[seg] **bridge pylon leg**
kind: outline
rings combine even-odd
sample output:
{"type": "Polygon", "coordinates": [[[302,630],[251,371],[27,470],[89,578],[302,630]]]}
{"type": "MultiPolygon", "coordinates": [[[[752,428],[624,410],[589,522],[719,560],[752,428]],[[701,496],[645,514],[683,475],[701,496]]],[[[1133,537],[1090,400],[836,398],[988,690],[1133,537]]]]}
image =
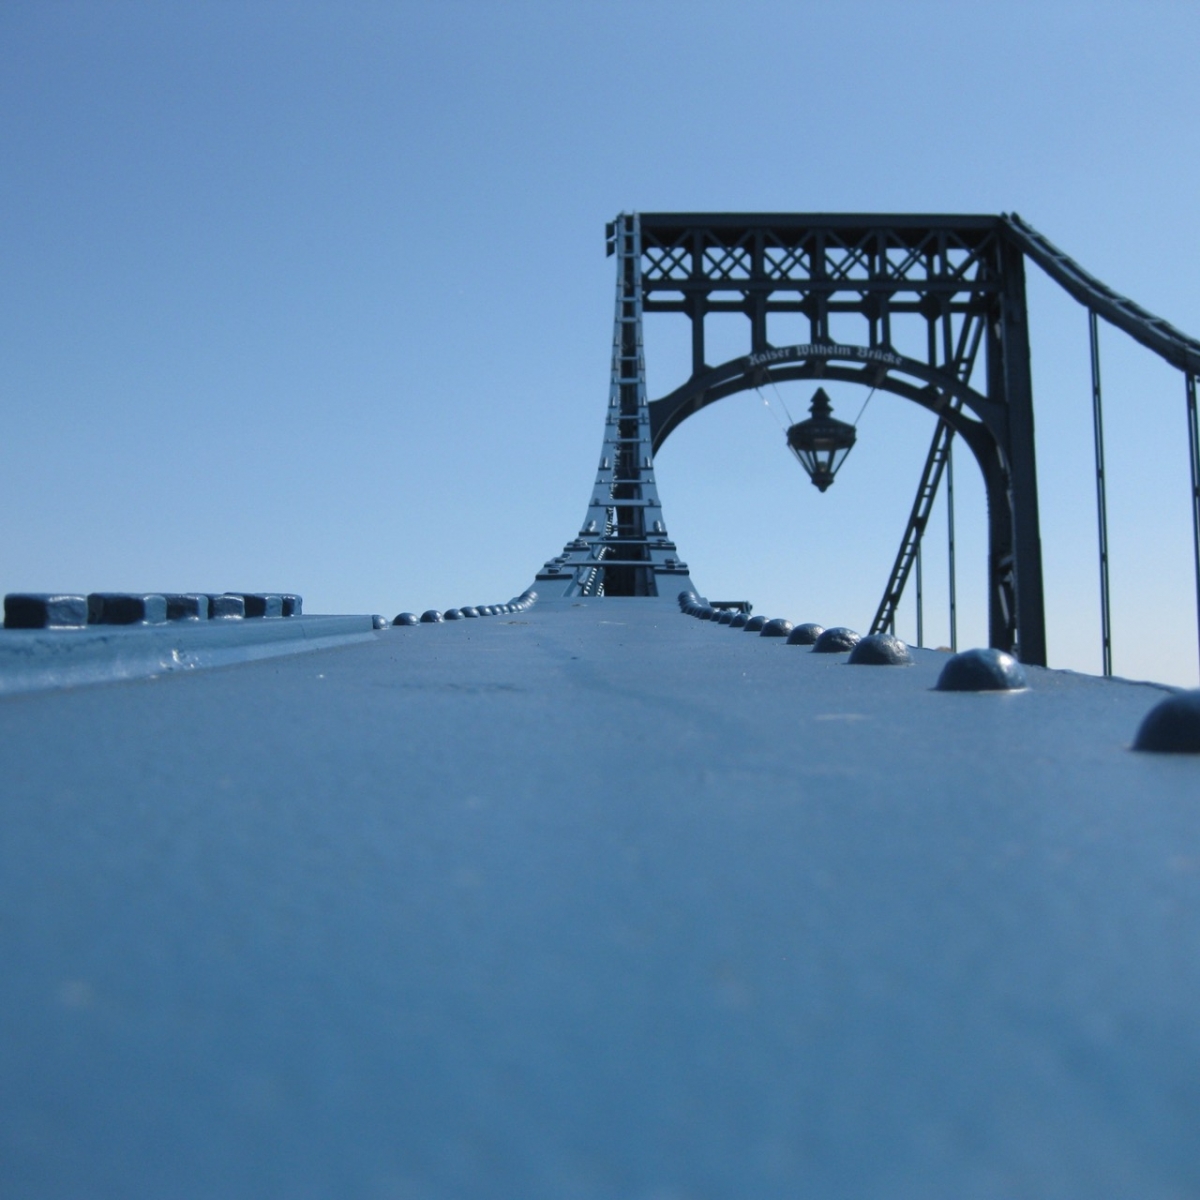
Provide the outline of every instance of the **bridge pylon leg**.
{"type": "Polygon", "coordinates": [[[540,596],[638,596],[673,595],[692,587],[686,563],[680,561],[674,543],[669,539],[655,482],[642,335],[641,235],[638,214],[621,214],[609,228],[610,252],[617,256],[617,279],[610,391],[601,456],[587,512],[577,538],[565,545],[563,554],[547,562],[536,578],[540,596]]]}
{"type": "Polygon", "coordinates": [[[1045,666],[1047,657],[1035,448],[1033,401],[1023,253],[1020,247],[1005,238],[1000,244],[1001,282],[997,319],[992,322],[988,340],[988,396],[1003,403],[1007,412],[1007,444],[1003,447],[1008,479],[1007,504],[1011,506],[1011,559],[1004,563],[993,561],[992,597],[992,644],[1014,651],[1023,662],[1045,666]],[[1010,590],[1014,611],[1006,615],[1011,629],[1015,623],[1015,644],[1005,647],[997,637],[1001,614],[995,610],[1005,588],[1010,590]]]}

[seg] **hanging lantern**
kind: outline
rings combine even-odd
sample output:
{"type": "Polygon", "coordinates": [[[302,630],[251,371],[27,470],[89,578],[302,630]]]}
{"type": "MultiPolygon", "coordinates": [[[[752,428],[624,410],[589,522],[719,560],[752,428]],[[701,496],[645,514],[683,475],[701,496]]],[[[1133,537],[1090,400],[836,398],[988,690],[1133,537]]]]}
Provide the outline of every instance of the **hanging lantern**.
{"type": "Polygon", "coordinates": [[[856,440],[856,431],[854,426],[833,418],[830,400],[822,388],[818,388],[811,402],[809,419],[791,425],[786,434],[788,444],[818,489],[823,493],[831,485],[837,472],[856,440]]]}

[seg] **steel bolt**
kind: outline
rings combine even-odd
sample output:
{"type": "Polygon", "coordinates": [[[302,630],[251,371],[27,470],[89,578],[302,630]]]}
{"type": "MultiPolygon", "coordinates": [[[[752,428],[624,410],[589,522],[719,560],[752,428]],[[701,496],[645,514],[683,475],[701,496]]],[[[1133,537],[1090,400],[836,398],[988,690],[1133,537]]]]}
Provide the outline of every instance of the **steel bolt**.
{"type": "Polygon", "coordinates": [[[443,619],[442,613],[437,610],[426,610],[420,617],[420,623],[442,623],[443,619]]]}
{"type": "Polygon", "coordinates": [[[414,626],[420,623],[420,619],[414,613],[408,612],[400,612],[393,620],[392,624],[395,626],[414,626]]]}
{"type": "Polygon", "coordinates": [[[793,627],[790,621],[782,618],[777,618],[766,621],[760,632],[760,636],[767,637],[787,637],[791,632],[793,627]]]}
{"type": "Polygon", "coordinates": [[[761,633],[768,620],[765,616],[759,615],[748,617],[742,627],[745,632],[761,633]]]}
{"type": "Polygon", "coordinates": [[[787,640],[787,645],[814,645],[817,639],[824,631],[824,627],[814,623],[803,623],[794,627],[787,640]]]}
{"type": "Polygon", "coordinates": [[[851,651],[860,639],[860,635],[854,631],[844,627],[834,627],[825,630],[818,636],[813,646],[813,652],[820,653],[841,653],[851,651]]]}
{"type": "Polygon", "coordinates": [[[1153,708],[1142,721],[1134,743],[1134,750],[1177,753],[1200,753],[1200,690],[1191,690],[1169,696],[1153,708]]]}
{"type": "Polygon", "coordinates": [[[957,653],[948,660],[942,670],[936,685],[936,690],[955,691],[1018,690],[1028,686],[1022,666],[1015,658],[998,649],[976,648],[957,653]]]}
{"type": "Polygon", "coordinates": [[[912,658],[905,643],[892,635],[884,633],[862,637],[852,649],[848,662],[853,665],[912,665],[912,658]]]}

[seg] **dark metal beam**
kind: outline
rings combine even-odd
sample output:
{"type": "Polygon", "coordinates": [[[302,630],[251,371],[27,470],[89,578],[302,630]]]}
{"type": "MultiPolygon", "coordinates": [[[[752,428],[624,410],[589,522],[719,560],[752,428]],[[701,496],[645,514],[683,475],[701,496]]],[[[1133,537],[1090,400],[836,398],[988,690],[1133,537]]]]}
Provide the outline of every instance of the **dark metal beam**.
{"type": "Polygon", "coordinates": [[[1003,216],[1008,238],[1079,302],[1178,368],[1193,375],[1200,373],[1200,342],[1112,290],[1086,271],[1015,213],[1003,216]]]}

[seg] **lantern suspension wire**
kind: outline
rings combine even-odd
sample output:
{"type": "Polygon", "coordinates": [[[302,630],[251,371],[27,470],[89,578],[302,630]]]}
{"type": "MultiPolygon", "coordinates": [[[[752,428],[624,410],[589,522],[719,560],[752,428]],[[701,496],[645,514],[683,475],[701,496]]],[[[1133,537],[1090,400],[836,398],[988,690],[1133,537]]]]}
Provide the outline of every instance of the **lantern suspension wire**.
{"type": "Polygon", "coordinates": [[[853,427],[857,429],[858,425],[862,418],[877,388],[873,386],[870,390],[860,410],[853,423],[853,427]]]}
{"type": "Polygon", "coordinates": [[[787,426],[779,415],[771,405],[769,400],[763,393],[761,389],[756,387],[755,390],[762,400],[764,405],[780,425],[786,432],[787,426]]]}
{"type": "Polygon", "coordinates": [[[779,402],[782,407],[787,418],[787,422],[789,426],[794,423],[785,401],[770,373],[769,368],[764,368],[766,377],[779,402]]]}

